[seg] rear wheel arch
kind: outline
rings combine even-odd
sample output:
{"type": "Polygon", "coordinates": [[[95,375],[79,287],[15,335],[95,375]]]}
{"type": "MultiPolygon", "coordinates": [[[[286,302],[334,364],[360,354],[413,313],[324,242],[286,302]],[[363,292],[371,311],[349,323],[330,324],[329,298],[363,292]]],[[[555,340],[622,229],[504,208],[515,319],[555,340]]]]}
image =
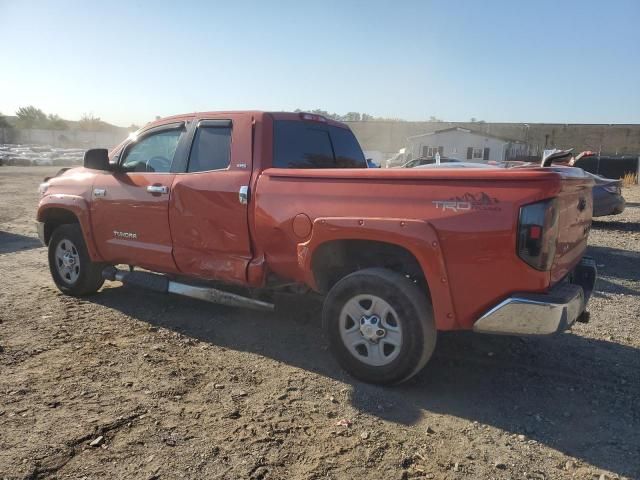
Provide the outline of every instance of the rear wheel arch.
{"type": "Polygon", "coordinates": [[[312,254],[311,267],[316,286],[322,292],[328,292],[339,280],[352,273],[368,268],[382,268],[402,274],[424,288],[425,293],[429,296],[429,289],[427,277],[415,255],[408,248],[395,243],[380,241],[357,239],[338,239],[327,241],[317,246],[312,254]]]}

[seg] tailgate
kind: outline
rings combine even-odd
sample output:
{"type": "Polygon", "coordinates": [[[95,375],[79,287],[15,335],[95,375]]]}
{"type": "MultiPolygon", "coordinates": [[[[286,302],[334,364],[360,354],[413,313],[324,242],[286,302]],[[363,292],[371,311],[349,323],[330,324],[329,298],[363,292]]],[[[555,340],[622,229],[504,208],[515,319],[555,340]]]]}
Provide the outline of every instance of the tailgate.
{"type": "Polygon", "coordinates": [[[551,271],[551,281],[552,285],[563,279],[578,263],[584,254],[587,247],[588,235],[591,227],[592,211],[593,206],[592,193],[593,180],[580,169],[563,167],[552,168],[562,175],[562,187],[557,199],[558,217],[558,235],[555,255],[551,271]]]}

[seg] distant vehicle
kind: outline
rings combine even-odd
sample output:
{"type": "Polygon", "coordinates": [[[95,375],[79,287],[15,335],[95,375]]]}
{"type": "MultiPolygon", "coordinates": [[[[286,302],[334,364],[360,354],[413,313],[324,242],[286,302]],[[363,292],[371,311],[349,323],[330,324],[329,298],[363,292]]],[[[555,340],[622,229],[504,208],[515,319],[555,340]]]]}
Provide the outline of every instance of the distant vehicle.
{"type": "MultiPolygon", "coordinates": [[[[418,157],[403,164],[398,168],[413,168],[425,165],[436,164],[435,158],[431,157],[418,157]]],[[[441,157],[440,162],[443,163],[461,162],[462,161],[454,158],[446,157],[441,157]]]]}
{"type": "Polygon", "coordinates": [[[366,161],[367,167],[370,168],[381,168],[381,166],[379,165],[370,158],[367,158],[366,161]]]}
{"type": "Polygon", "coordinates": [[[470,168],[491,169],[495,169],[500,167],[494,164],[481,163],[477,162],[463,162],[458,160],[452,159],[445,161],[441,160],[441,164],[431,163],[433,164],[420,165],[415,168],[456,168],[470,168]]]}
{"type": "Polygon", "coordinates": [[[588,172],[584,172],[595,180],[595,184],[592,190],[593,200],[593,212],[592,216],[595,217],[620,214],[624,211],[626,204],[625,200],[621,193],[622,180],[610,179],[588,172]]]}
{"type": "Polygon", "coordinates": [[[407,160],[406,161],[407,156],[404,148],[402,148],[390,158],[384,162],[386,168],[398,167],[404,164],[407,160]]]}
{"type": "MultiPolygon", "coordinates": [[[[597,217],[620,214],[624,211],[626,204],[625,200],[621,193],[622,180],[610,179],[585,171],[585,174],[593,178],[595,182],[592,190],[593,202],[593,210],[592,217],[597,217]]],[[[512,165],[508,164],[513,162],[492,165],[490,164],[467,162],[454,162],[448,163],[421,165],[415,168],[511,168],[530,167],[532,164],[512,165]]],[[[553,162],[549,162],[547,166],[551,166],[553,162]]]]}

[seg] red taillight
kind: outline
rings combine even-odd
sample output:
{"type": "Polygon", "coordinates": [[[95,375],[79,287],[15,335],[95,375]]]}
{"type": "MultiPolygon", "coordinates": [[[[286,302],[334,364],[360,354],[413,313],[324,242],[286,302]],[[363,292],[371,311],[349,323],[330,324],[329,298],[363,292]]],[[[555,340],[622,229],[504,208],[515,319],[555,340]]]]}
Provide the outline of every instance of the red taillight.
{"type": "Polygon", "coordinates": [[[541,238],[542,228],[537,225],[533,225],[529,227],[529,238],[533,240],[538,240],[541,238]]]}
{"type": "Polygon", "coordinates": [[[306,113],[300,113],[300,118],[303,120],[320,122],[325,123],[327,122],[327,119],[321,115],[306,113]]]}
{"type": "Polygon", "coordinates": [[[558,212],[555,198],[523,206],[520,209],[518,229],[517,252],[519,257],[534,268],[545,271],[550,270],[554,259],[558,234],[558,212]]]}

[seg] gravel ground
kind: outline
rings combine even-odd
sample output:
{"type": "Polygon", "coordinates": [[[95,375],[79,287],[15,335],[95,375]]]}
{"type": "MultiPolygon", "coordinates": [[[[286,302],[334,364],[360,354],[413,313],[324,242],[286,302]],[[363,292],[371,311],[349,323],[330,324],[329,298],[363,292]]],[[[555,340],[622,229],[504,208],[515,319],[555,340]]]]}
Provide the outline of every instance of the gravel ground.
{"type": "Polygon", "coordinates": [[[341,372],[327,351],[319,327],[318,305],[311,300],[289,299],[274,313],[257,313],[129,289],[113,282],[95,296],[80,300],[59,295],[48,274],[45,249],[39,247],[32,229],[39,181],[57,169],[42,167],[0,167],[0,273],[5,282],[0,294],[0,478],[21,479],[58,478],[213,479],[428,478],[565,479],[640,478],[640,187],[624,190],[629,205],[623,214],[594,221],[589,250],[599,264],[600,278],[591,305],[591,323],[578,325],[568,334],[542,338],[491,337],[462,333],[440,335],[435,356],[425,370],[409,383],[390,389],[358,383],[341,372]]]}

